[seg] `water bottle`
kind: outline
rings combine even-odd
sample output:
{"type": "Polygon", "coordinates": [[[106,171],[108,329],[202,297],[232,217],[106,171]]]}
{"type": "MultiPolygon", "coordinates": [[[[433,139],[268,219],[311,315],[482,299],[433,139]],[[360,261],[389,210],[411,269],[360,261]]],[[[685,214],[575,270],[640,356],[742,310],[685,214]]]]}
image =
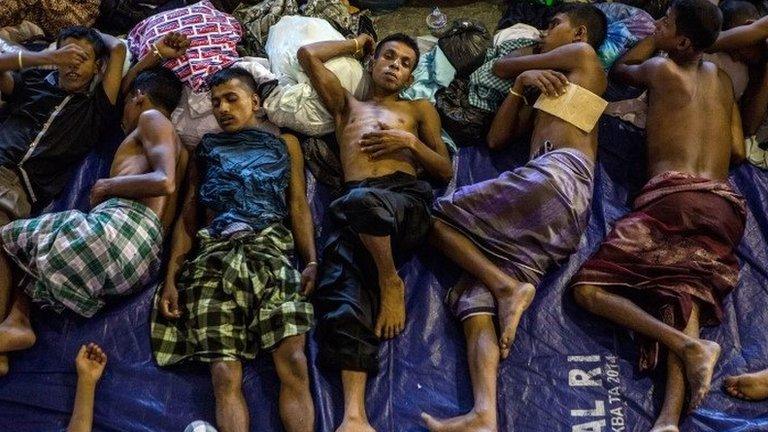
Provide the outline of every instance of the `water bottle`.
{"type": "Polygon", "coordinates": [[[447,15],[440,11],[438,7],[435,7],[431,13],[427,16],[426,21],[427,25],[431,32],[434,36],[438,36],[441,31],[446,27],[448,18],[447,15]]]}

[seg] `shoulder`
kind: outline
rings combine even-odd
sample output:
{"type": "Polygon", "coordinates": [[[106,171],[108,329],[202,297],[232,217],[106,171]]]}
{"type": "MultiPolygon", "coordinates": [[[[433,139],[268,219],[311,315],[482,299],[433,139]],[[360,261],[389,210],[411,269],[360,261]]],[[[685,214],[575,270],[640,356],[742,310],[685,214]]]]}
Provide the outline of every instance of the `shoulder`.
{"type": "Polygon", "coordinates": [[[428,100],[423,98],[406,102],[413,114],[415,119],[422,119],[426,118],[430,116],[434,116],[438,115],[435,106],[428,100]]]}
{"type": "Polygon", "coordinates": [[[589,44],[585,42],[575,42],[565,46],[565,50],[567,54],[571,55],[581,60],[587,61],[592,60],[599,60],[598,54],[594,48],[589,44]]]}
{"type": "Polygon", "coordinates": [[[287,151],[292,158],[296,156],[302,156],[302,152],[300,144],[298,139],[295,135],[288,133],[283,133],[278,137],[285,145],[287,151]]]}
{"type": "Polygon", "coordinates": [[[154,109],[150,109],[141,113],[138,120],[138,128],[142,133],[151,132],[175,132],[171,121],[160,112],[154,109]]]}

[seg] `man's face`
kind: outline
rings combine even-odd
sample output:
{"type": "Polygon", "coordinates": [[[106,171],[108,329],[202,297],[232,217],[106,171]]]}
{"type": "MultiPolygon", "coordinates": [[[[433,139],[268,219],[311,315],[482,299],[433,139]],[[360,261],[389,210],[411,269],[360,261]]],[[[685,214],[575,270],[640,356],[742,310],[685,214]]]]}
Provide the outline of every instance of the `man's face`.
{"type": "Polygon", "coordinates": [[[220,127],[227,132],[236,132],[255,125],[256,123],[256,114],[260,106],[260,102],[257,95],[244,83],[237,77],[211,88],[211,100],[213,108],[213,113],[220,127]]]}
{"type": "Polygon", "coordinates": [[[574,42],[574,38],[576,33],[576,29],[572,24],[567,15],[563,13],[559,13],[551,18],[547,30],[542,34],[541,52],[547,52],[567,44],[574,42]]]}
{"type": "Polygon", "coordinates": [[[372,67],[371,73],[373,81],[376,85],[393,93],[398,92],[410,84],[413,70],[416,66],[416,52],[406,44],[398,41],[388,41],[380,49],[379,55],[375,58],[372,67]]]}
{"type": "Polygon", "coordinates": [[[677,11],[673,8],[669,8],[665,16],[656,21],[656,28],[653,35],[657,48],[668,52],[677,49],[679,42],[679,37],[677,34],[676,25],[677,11]]]}
{"type": "Polygon", "coordinates": [[[139,117],[142,113],[142,109],[141,107],[142,101],[146,96],[138,91],[131,91],[125,98],[121,122],[121,126],[124,132],[127,134],[133,131],[137,126],[139,117]]]}
{"type": "Polygon", "coordinates": [[[85,40],[72,38],[68,38],[61,41],[61,48],[70,44],[78,45],[86,54],[87,59],[77,66],[68,66],[58,67],[59,77],[59,86],[66,91],[72,93],[86,91],[89,87],[94,77],[98,72],[100,67],[100,62],[96,58],[94,50],[91,44],[85,40]]]}

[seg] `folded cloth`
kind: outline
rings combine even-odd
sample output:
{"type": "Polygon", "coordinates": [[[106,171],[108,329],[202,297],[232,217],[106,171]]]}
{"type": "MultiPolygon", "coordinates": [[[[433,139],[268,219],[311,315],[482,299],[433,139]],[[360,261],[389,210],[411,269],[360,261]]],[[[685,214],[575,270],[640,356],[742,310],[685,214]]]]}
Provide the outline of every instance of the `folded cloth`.
{"type": "Polygon", "coordinates": [[[184,263],[177,284],[180,305],[184,307],[185,313],[180,319],[168,320],[158,311],[161,288],[157,291],[151,316],[151,343],[155,359],[161,367],[185,361],[211,362],[221,360],[253,360],[260,350],[269,351],[274,349],[280,341],[288,337],[304,334],[310,330],[313,322],[313,308],[300,293],[301,288],[300,275],[289,260],[293,250],[293,239],[290,231],[280,222],[259,231],[242,231],[230,237],[215,237],[206,229],[199,231],[197,237],[199,244],[196,255],[184,263]]]}
{"type": "Polygon", "coordinates": [[[85,317],[90,317],[103,307],[109,297],[128,295],[149,283],[160,268],[160,253],[163,239],[161,222],[153,211],[139,202],[122,198],[111,198],[87,213],[76,210],[47,214],[32,219],[16,220],[0,229],[0,239],[7,254],[24,272],[22,286],[33,301],[58,312],[69,309],[85,317]]]}
{"type": "MultiPolygon", "coordinates": [[[[596,254],[590,258],[572,280],[572,285],[594,285],[607,287],[613,292],[627,297],[667,324],[681,330],[686,328],[694,300],[701,304],[700,325],[718,325],[723,317],[722,301],[737,284],[739,268],[735,252],[744,231],[746,214],[744,201],[727,182],[710,180],[679,172],[667,172],[651,178],[634,202],[635,210],[618,220],[596,254]]],[[[640,369],[653,369],[658,361],[657,348],[643,351],[640,360],[640,369]]]]}
{"type": "Polygon", "coordinates": [[[378,236],[390,236],[393,254],[396,261],[401,261],[405,255],[423,242],[430,226],[429,205],[432,199],[432,190],[429,184],[405,173],[397,172],[389,175],[346,184],[347,193],[330,204],[329,213],[334,225],[323,249],[321,275],[313,300],[318,316],[318,334],[320,338],[320,362],[327,367],[349,370],[362,370],[373,374],[379,370],[378,353],[379,341],[374,332],[374,322],[379,313],[380,297],[377,268],[373,259],[359,238],[359,234],[378,236]]]}
{"type": "MultiPolygon", "coordinates": [[[[451,194],[438,199],[433,209],[435,216],[463,234],[472,241],[504,270],[519,280],[537,285],[543,275],[552,265],[560,262],[576,250],[588,222],[594,175],[594,162],[578,150],[565,148],[547,152],[516,169],[502,173],[499,177],[459,188],[451,194]]],[[[465,274],[460,283],[447,295],[448,302],[456,316],[463,320],[476,313],[495,313],[493,298],[481,282],[465,274]]]]}

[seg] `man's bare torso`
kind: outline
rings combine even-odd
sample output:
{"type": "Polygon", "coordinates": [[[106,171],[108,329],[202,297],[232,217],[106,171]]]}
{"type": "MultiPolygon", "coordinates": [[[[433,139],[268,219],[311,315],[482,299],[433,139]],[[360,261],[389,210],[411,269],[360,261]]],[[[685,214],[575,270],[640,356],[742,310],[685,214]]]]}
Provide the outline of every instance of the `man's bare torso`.
{"type": "MultiPolygon", "coordinates": [[[[116,151],[110,170],[110,178],[143,174],[150,172],[152,168],[148,160],[138,133],[135,129],[125,138],[116,151]]],[[[155,197],[136,200],[153,210],[161,221],[165,232],[167,233],[176,212],[177,198],[178,193],[174,193],[169,196],[155,197]]],[[[174,132],[178,152],[176,167],[176,190],[178,191],[184,176],[187,158],[187,152],[174,132]]]]}
{"type": "Polygon", "coordinates": [[[731,121],[733,102],[732,90],[729,79],[711,62],[700,62],[689,68],[683,68],[675,64],[670,78],[649,89],[649,106],[647,126],[648,168],[650,177],[669,171],[680,171],[711,179],[726,179],[728,171],[732,138],[731,121]]]}
{"type": "Polygon", "coordinates": [[[358,181],[370,178],[379,177],[399,171],[409,174],[416,175],[416,165],[413,158],[407,150],[402,150],[393,154],[389,154],[377,159],[371,159],[367,154],[363,152],[359,143],[364,134],[380,130],[379,122],[384,123],[392,128],[407,131],[418,136],[418,124],[412,103],[408,101],[396,101],[384,103],[379,103],[371,101],[360,101],[348,94],[348,113],[337,126],[336,133],[340,148],[341,160],[345,181],[358,181]]]}
{"type": "MultiPolygon", "coordinates": [[[[537,153],[546,140],[551,142],[554,148],[573,148],[582,152],[592,159],[596,157],[597,139],[597,126],[589,133],[584,132],[575,126],[561,119],[544,112],[538,111],[535,114],[533,133],[531,139],[531,156],[537,153]]],[[[600,96],[604,93],[607,85],[607,78],[596,56],[593,63],[587,68],[574,70],[568,73],[564,72],[570,83],[576,84],[600,96]]]]}

